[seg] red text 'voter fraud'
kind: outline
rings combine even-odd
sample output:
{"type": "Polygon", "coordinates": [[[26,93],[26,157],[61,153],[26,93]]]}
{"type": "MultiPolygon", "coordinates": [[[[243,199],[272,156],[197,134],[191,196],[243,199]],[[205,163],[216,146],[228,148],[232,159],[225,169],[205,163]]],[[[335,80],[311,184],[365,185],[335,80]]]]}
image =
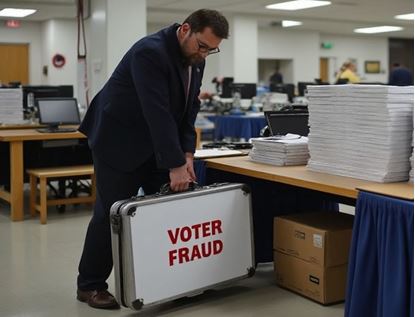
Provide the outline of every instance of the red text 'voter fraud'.
{"type": "MultiPolygon", "coordinates": [[[[221,253],[223,249],[223,241],[219,239],[207,241],[188,247],[182,247],[175,249],[169,250],[169,265],[171,266],[196,260],[209,257],[221,253]]],[[[188,242],[192,240],[198,240],[198,239],[217,235],[222,233],[222,224],[221,220],[214,220],[212,221],[195,224],[191,226],[185,226],[167,230],[169,239],[174,246],[179,242],[188,242]]]]}

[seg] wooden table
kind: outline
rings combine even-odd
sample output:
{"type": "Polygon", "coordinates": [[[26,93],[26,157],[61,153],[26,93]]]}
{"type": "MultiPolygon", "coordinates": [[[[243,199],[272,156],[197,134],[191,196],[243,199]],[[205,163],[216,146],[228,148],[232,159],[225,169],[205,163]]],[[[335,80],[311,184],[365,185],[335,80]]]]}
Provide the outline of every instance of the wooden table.
{"type": "Polygon", "coordinates": [[[231,157],[227,158],[207,159],[207,167],[252,177],[281,183],[318,191],[339,196],[356,199],[358,195],[359,189],[380,193],[380,194],[393,196],[405,199],[414,199],[413,190],[413,184],[408,182],[394,183],[377,183],[353,178],[334,175],[310,171],[304,166],[288,166],[280,167],[253,162],[247,157],[231,157]]]}
{"type": "Polygon", "coordinates": [[[0,130],[21,129],[34,129],[47,126],[34,123],[36,124],[31,124],[27,123],[29,124],[0,124],[0,130]]]}
{"type": "Polygon", "coordinates": [[[0,142],[8,142],[10,147],[10,192],[0,188],[0,198],[5,200],[11,204],[11,219],[14,221],[20,221],[24,219],[24,206],[23,199],[24,187],[23,189],[24,181],[23,147],[23,142],[37,140],[42,141],[49,140],[78,139],[85,138],[85,135],[79,132],[63,133],[41,133],[33,129],[17,129],[1,130],[0,128],[0,142]]]}

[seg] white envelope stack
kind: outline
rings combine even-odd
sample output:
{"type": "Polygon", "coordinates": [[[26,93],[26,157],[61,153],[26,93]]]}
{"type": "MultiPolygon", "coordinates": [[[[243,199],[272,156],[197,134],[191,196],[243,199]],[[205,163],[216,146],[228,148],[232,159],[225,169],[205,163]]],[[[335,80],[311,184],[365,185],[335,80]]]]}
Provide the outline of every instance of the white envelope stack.
{"type": "Polygon", "coordinates": [[[249,154],[249,156],[252,161],[274,165],[280,166],[291,165],[305,165],[309,157],[308,146],[308,138],[293,134],[288,134],[285,136],[257,138],[252,138],[251,140],[253,147],[249,154]]]}
{"type": "Polygon", "coordinates": [[[395,182],[408,180],[410,166],[411,142],[413,127],[413,86],[402,87],[378,85],[327,85],[308,87],[310,133],[309,138],[310,159],[307,166],[310,170],[351,177],[378,182],[395,182]]]}
{"type": "Polygon", "coordinates": [[[20,124],[24,122],[23,111],[23,97],[21,88],[2,88],[0,91],[0,124],[20,124]]]}

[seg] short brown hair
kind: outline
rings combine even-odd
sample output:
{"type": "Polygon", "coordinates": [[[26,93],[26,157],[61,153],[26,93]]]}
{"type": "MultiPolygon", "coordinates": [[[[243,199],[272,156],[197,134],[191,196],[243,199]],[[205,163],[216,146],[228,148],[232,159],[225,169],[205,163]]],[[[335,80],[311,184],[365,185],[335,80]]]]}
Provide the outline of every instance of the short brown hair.
{"type": "Polygon", "coordinates": [[[202,32],[207,27],[211,28],[213,33],[218,37],[222,39],[227,39],[229,35],[229,27],[227,19],[219,12],[215,10],[203,9],[199,9],[188,16],[183,23],[187,23],[190,25],[192,32],[202,32]]]}

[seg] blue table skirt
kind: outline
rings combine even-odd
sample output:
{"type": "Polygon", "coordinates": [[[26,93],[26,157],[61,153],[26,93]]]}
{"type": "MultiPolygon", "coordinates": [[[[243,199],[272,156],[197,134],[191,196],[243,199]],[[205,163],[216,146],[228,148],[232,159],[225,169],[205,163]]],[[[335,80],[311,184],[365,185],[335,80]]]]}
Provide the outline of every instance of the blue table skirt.
{"type": "Polygon", "coordinates": [[[253,137],[259,137],[261,129],[266,126],[266,120],[264,116],[256,117],[247,116],[243,115],[225,115],[221,116],[211,116],[207,118],[215,123],[214,138],[216,140],[221,140],[226,137],[239,138],[243,138],[247,141],[253,137]]]}
{"type": "Polygon", "coordinates": [[[413,274],[414,270],[413,255],[414,205],[412,201],[406,201],[360,191],[357,202],[352,242],[350,251],[348,279],[345,313],[345,317],[399,317],[414,316],[413,302],[414,296],[413,290],[414,284],[413,274]]]}

